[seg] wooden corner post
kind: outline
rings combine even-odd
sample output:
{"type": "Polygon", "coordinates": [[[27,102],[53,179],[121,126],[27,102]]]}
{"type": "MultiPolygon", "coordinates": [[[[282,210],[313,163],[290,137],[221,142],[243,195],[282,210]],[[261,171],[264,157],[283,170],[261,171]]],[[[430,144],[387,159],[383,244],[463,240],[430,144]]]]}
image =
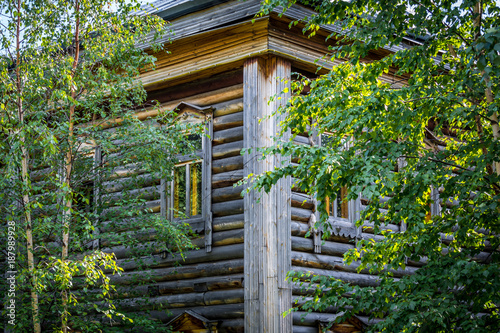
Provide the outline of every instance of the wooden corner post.
{"type": "MultiPolygon", "coordinates": [[[[290,219],[291,179],[282,179],[267,193],[251,191],[244,196],[244,218],[245,222],[244,239],[245,332],[292,332],[292,315],[284,316],[282,314],[292,306],[290,283],[285,281],[286,274],[291,268],[291,234],[290,219]]],[[[272,170],[286,161],[282,157],[272,156],[262,159],[256,149],[273,145],[282,117],[275,114],[276,110],[288,100],[290,92],[282,93],[290,84],[291,66],[287,60],[273,56],[266,58],[249,58],[244,65],[244,92],[243,97],[244,111],[244,148],[252,150],[244,154],[244,175],[257,174],[272,170]]]]}

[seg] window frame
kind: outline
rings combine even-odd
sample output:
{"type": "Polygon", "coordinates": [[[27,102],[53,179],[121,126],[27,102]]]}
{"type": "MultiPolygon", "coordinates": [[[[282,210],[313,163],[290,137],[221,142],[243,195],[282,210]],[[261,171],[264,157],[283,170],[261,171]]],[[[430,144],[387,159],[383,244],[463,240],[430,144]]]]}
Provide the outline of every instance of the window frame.
{"type": "MultiPolygon", "coordinates": [[[[347,209],[347,213],[348,217],[346,218],[337,216],[338,210],[339,208],[337,202],[337,198],[332,202],[334,209],[332,209],[332,215],[329,215],[328,219],[330,223],[341,222],[346,222],[351,223],[354,227],[356,222],[359,218],[360,214],[359,209],[360,211],[360,197],[358,194],[357,199],[351,200],[346,201],[347,209]]],[[[322,140],[323,135],[331,135],[331,132],[324,132],[316,136],[319,147],[323,147],[323,138],[322,140]]],[[[351,149],[350,141],[346,140],[343,144],[341,148],[342,150],[351,149]]],[[[345,189],[346,195],[347,197],[347,189],[345,189]]]]}
{"type": "MultiPolygon", "coordinates": [[[[213,121],[213,107],[200,107],[186,102],[182,102],[173,109],[177,110],[177,119],[181,121],[189,121],[190,116],[198,118],[196,121],[204,122],[204,133],[201,135],[202,147],[191,155],[179,157],[180,161],[174,167],[186,166],[201,162],[201,214],[192,217],[180,218],[174,216],[175,212],[173,209],[174,201],[173,193],[175,181],[174,170],[170,181],[162,177],[160,185],[160,199],[161,201],[160,214],[171,221],[181,222],[190,224],[193,230],[204,228],[205,234],[205,246],[206,252],[211,252],[212,238],[211,184],[213,121]],[[194,225],[201,224],[198,228],[194,225]]],[[[189,188],[190,180],[185,187],[189,188]]],[[[186,167],[187,174],[190,167],[186,167]]],[[[190,179],[190,177],[186,174],[186,179],[190,179]]]]}

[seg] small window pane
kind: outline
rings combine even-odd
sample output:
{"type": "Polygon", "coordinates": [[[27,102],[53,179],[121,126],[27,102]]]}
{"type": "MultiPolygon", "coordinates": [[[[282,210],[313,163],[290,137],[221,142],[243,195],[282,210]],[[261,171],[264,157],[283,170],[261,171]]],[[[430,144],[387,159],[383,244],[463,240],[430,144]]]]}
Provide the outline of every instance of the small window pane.
{"type": "Polygon", "coordinates": [[[191,185],[190,192],[191,195],[190,200],[191,205],[190,210],[190,215],[193,216],[200,215],[202,208],[202,163],[195,163],[191,165],[190,173],[191,171],[190,180],[191,185]]]}
{"type": "Polygon", "coordinates": [[[181,213],[180,215],[179,212],[185,213],[186,211],[186,166],[175,167],[174,174],[174,189],[173,193],[174,201],[174,217],[181,217],[181,213]]]}

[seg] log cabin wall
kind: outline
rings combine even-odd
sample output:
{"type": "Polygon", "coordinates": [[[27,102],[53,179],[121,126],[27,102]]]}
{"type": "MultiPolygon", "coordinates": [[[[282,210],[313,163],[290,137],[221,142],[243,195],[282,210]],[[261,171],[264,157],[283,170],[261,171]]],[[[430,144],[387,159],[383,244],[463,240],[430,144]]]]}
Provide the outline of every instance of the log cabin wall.
{"type": "MultiPolygon", "coordinates": [[[[100,248],[115,253],[124,272],[121,276],[113,276],[112,281],[123,291],[121,305],[131,312],[147,312],[164,323],[187,310],[191,310],[208,319],[219,321],[218,332],[319,332],[319,323],[335,318],[335,308],[323,313],[293,313],[283,318],[282,313],[291,307],[306,292],[285,282],[286,272],[291,269],[336,277],[362,286],[377,286],[377,277],[366,272],[356,273],[357,265],[344,266],[342,256],[361,237],[377,238],[368,224],[359,229],[348,223],[339,223],[332,237],[323,241],[310,223],[311,215],[315,214],[315,201],[291,186],[292,180],[283,180],[267,195],[251,192],[242,198],[243,186],[233,186],[245,176],[271,170],[283,161],[279,158],[257,160],[255,148],[268,146],[278,129],[279,120],[272,114],[287,97],[268,104],[270,97],[281,92],[286,85],[278,78],[290,78],[290,69],[315,73],[319,65],[324,67],[317,73],[324,73],[333,63],[325,60],[315,63],[329,50],[325,38],[335,27],[325,26],[311,39],[303,35],[300,26],[290,29],[288,23],[293,19],[302,18],[310,12],[306,7],[293,6],[285,17],[277,17],[278,10],[252,23],[252,19],[259,7],[259,0],[243,1],[214,1],[218,5],[182,14],[172,22],[176,35],[168,48],[172,54],[158,56],[157,70],[143,73],[141,78],[148,91],[148,99],[159,101],[163,109],[172,109],[182,101],[201,107],[213,107],[211,186],[211,209],[212,217],[211,250],[207,253],[204,222],[193,224],[194,242],[199,248],[187,254],[183,262],[179,256],[162,258],[161,253],[165,245],[150,234],[140,236],[158,241],[158,250],[152,256],[144,257],[145,268],[131,261],[129,251],[122,247],[111,247],[103,241],[100,248]],[[241,155],[243,148],[254,148],[251,153],[241,155]]],[[[160,213],[158,182],[145,182],[151,193],[147,205],[154,215],[160,213]]],[[[105,195],[120,196],[122,190],[117,184],[118,178],[105,195]]],[[[296,144],[312,144],[314,140],[304,135],[295,136],[296,144]]],[[[408,269],[398,275],[410,274],[422,263],[409,263],[408,269]]],[[[382,78],[386,82],[403,81],[389,73],[382,78]]],[[[138,118],[144,120],[154,115],[153,111],[138,113],[138,118]]],[[[360,197],[358,208],[362,210],[367,201],[360,197]]],[[[391,51],[383,50],[369,56],[377,57],[391,51]]],[[[388,225],[395,231],[400,231],[402,226],[388,225]]],[[[172,8],[177,1],[165,0],[172,8]]],[[[196,0],[192,3],[210,3],[203,0],[196,0]]],[[[125,170],[120,178],[127,178],[125,170]]]]}

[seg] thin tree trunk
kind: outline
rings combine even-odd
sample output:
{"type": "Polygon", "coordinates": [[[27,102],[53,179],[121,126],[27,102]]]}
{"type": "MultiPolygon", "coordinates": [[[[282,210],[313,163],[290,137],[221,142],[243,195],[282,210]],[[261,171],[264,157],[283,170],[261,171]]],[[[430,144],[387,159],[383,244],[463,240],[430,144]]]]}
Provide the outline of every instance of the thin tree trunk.
{"type": "MultiPolygon", "coordinates": [[[[70,105],[69,116],[68,143],[68,150],[66,154],[64,165],[65,171],[65,177],[64,182],[67,192],[64,205],[63,218],[62,253],[61,258],[63,262],[68,258],[69,246],[69,236],[71,217],[72,203],[73,199],[72,196],[73,192],[71,188],[71,177],[73,162],[73,157],[72,152],[74,140],[74,125],[75,105],[70,105]]],[[[79,1],[75,0],[75,7],[76,20],[75,25],[75,47],[74,60],[72,68],[72,79],[74,79],[79,59],[79,31],[80,27],[79,12],[79,1]]],[[[67,333],[68,331],[68,290],[62,290],[62,301],[63,309],[61,325],[62,332],[67,333]]],[[[70,90],[72,99],[74,100],[76,96],[76,89],[73,83],[71,82],[70,90]]]]}
{"type": "MultiPolygon", "coordinates": [[[[474,18],[474,24],[475,32],[474,36],[476,40],[481,36],[481,27],[482,13],[483,11],[482,6],[482,2],[478,1],[474,7],[474,14],[478,15],[474,18]]],[[[500,129],[498,121],[498,115],[495,111],[490,117],[494,141],[498,141],[500,138],[500,129]]],[[[489,105],[493,105],[494,99],[492,92],[491,87],[489,87],[490,81],[489,77],[483,70],[483,74],[485,81],[486,85],[485,94],[486,100],[489,105]]],[[[496,162],[493,162],[494,167],[493,167],[497,175],[500,175],[500,163],[496,162]]]]}
{"type": "MultiPolygon", "coordinates": [[[[29,161],[29,153],[26,145],[25,134],[21,130],[21,167],[22,189],[22,196],[24,215],[26,226],[26,234],[28,267],[31,283],[31,299],[33,326],[35,333],[41,333],[41,327],[39,319],[39,314],[38,295],[36,291],[36,280],[34,272],[34,254],[32,228],[32,218],[30,208],[30,198],[28,190],[30,186],[30,182],[28,169],[29,161]]],[[[24,129],[24,113],[22,95],[22,89],[20,67],[20,53],[21,15],[21,0],[17,0],[17,7],[16,36],[16,86],[18,95],[17,102],[18,116],[21,129],[24,129]]]]}

